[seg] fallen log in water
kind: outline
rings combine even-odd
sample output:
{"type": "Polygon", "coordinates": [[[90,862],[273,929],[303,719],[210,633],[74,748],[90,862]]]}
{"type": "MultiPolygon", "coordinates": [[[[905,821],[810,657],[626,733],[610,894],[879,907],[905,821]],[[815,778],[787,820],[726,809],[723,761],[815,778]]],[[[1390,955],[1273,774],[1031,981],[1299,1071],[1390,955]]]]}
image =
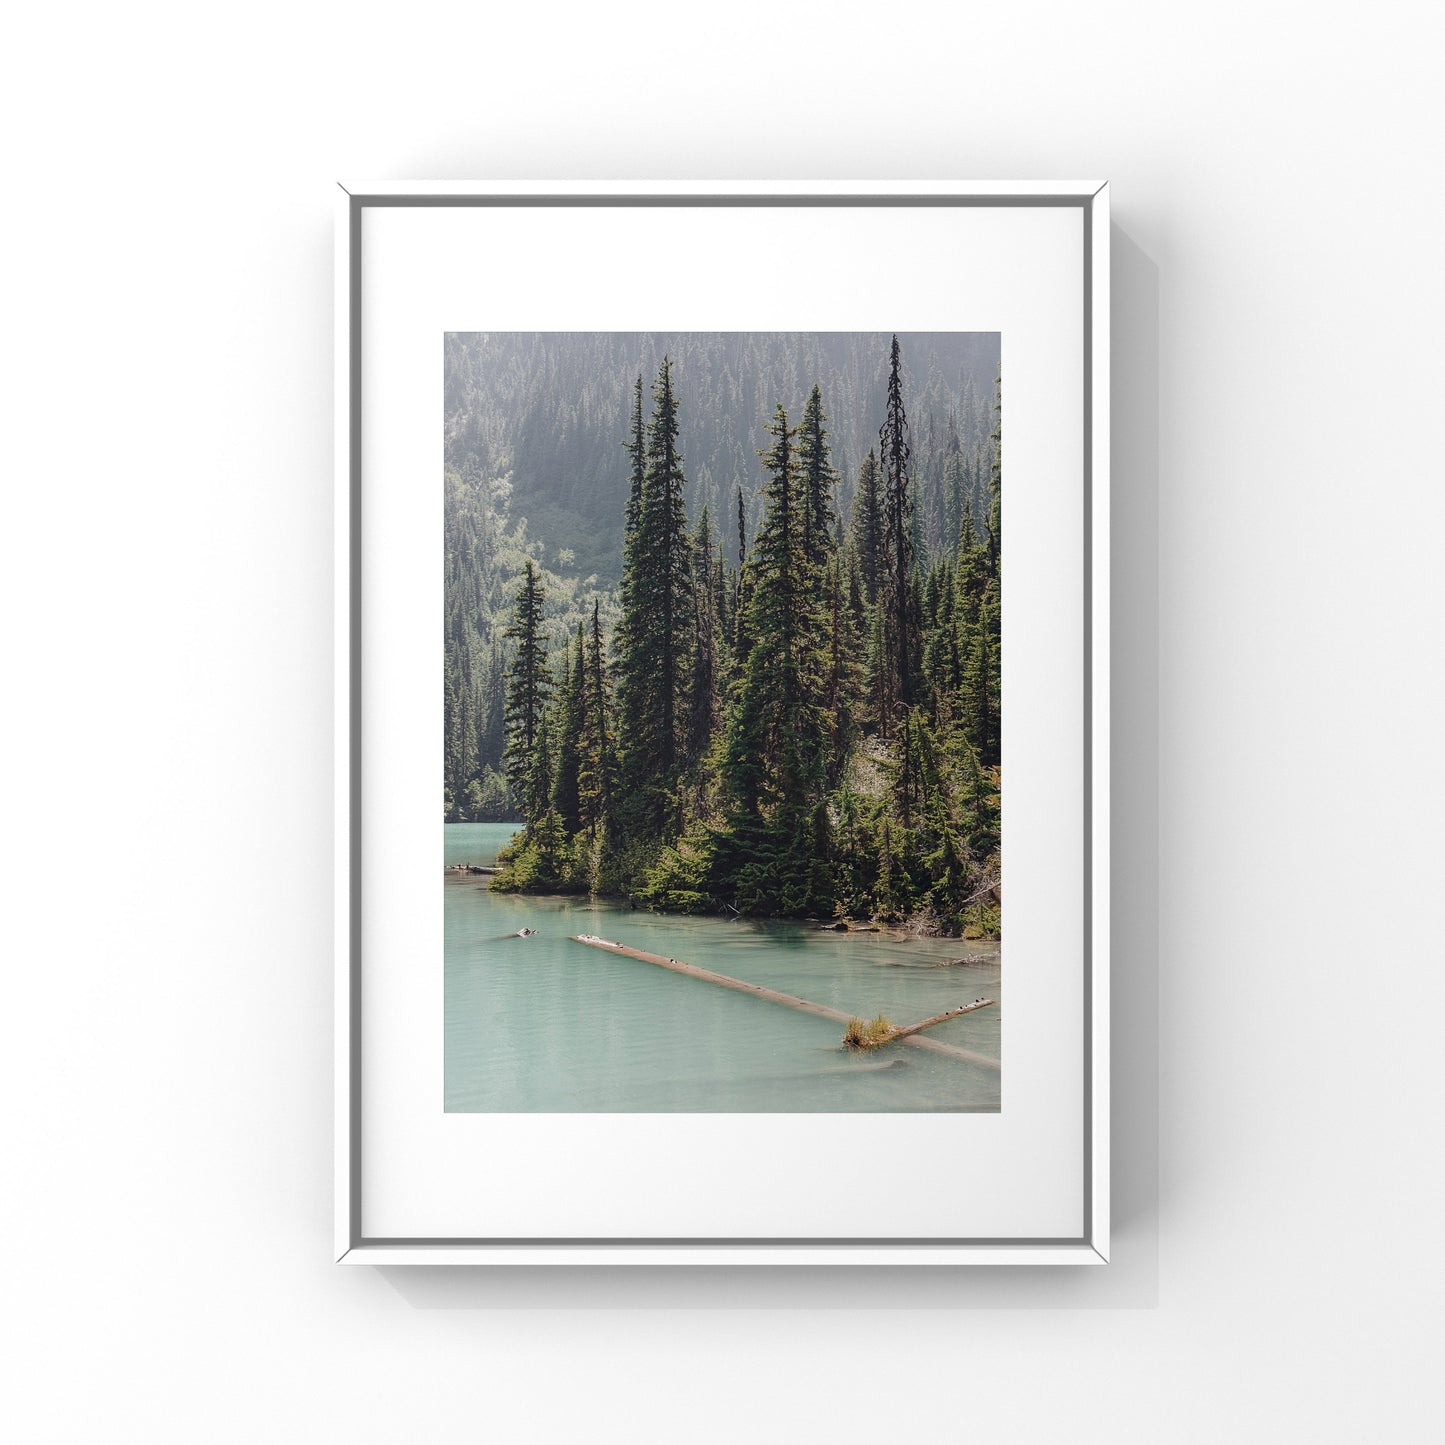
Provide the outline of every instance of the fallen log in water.
{"type": "MultiPolygon", "coordinates": [[[[574,941],[650,964],[683,975],[846,1025],[855,1017],[845,1012],[670,958],[636,949],[593,935],[572,936],[574,941]]],[[[898,1040],[911,1046],[960,1058],[981,1066],[997,1070],[1000,1066],[999,1061],[978,1053],[918,1036],[919,1030],[982,1004],[966,1006],[891,1035],[888,1041],[898,1040]]]]}

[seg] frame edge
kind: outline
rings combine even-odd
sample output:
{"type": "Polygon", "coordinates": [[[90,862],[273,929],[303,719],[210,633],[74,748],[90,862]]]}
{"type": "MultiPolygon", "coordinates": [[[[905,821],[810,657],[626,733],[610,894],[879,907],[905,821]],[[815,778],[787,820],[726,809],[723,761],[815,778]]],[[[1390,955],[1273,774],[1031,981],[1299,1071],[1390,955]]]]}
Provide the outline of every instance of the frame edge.
{"type": "Polygon", "coordinates": [[[1091,307],[1092,448],[1091,545],[1092,581],[1091,616],[1092,639],[1091,752],[1089,759],[1092,798],[1091,835],[1091,897],[1092,996],[1090,1002],[1092,1049],[1092,1244],[1105,1264],[1110,1257],[1110,876],[1110,320],[1110,192],[1106,181],[1091,199],[1092,276],[1091,307]]]}
{"type": "Polygon", "coordinates": [[[1086,201],[1108,183],[1095,180],[990,181],[986,180],[691,180],[634,178],[602,180],[450,180],[428,181],[370,180],[340,182],[350,196],[362,202],[425,197],[511,197],[534,199],[562,196],[595,197],[633,197],[654,195],[719,197],[878,196],[894,197],[970,195],[992,197],[1029,197],[1044,195],[1086,201]]]}
{"type": "Polygon", "coordinates": [[[1086,1243],[1054,1246],[963,1246],[952,1248],[898,1247],[718,1245],[714,1246],[554,1245],[361,1245],[344,1251],[337,1264],[382,1266],[591,1267],[847,1267],[860,1266],[894,1268],[924,1267],[1049,1266],[1103,1266],[1108,1260],[1098,1249],[1086,1243]]]}
{"type": "Polygon", "coordinates": [[[351,877],[351,652],[353,625],[351,606],[351,327],[350,304],[352,275],[350,242],[352,197],[344,186],[335,200],[334,378],[333,691],[333,831],[334,1067],[334,1254],[339,1262],[352,1253],[352,1133],[353,1129],[351,1027],[351,893],[355,881],[351,877]]]}
{"type": "Polygon", "coordinates": [[[1108,181],[1019,182],[555,181],[389,182],[341,183],[335,211],[334,376],[334,788],[335,1136],[334,1261],[354,1265],[670,1265],[674,1266],[845,1265],[1100,1265],[1110,1259],[1109,808],[1109,246],[1110,198],[1108,181]],[[1092,961],[1089,999],[1090,1080],[1087,1237],[1077,1243],[1038,1246],[858,1247],[718,1245],[714,1246],[368,1245],[360,1234],[356,1137],[354,928],[353,776],[354,622],[353,402],[354,288],[359,283],[352,231],[368,201],[436,196],[466,197],[631,196],[642,194],[717,196],[918,196],[1059,197],[1083,202],[1091,253],[1086,279],[1090,287],[1090,466],[1090,643],[1092,650],[1089,774],[1093,803],[1087,842],[1093,853],[1088,891],[1092,961]]]}

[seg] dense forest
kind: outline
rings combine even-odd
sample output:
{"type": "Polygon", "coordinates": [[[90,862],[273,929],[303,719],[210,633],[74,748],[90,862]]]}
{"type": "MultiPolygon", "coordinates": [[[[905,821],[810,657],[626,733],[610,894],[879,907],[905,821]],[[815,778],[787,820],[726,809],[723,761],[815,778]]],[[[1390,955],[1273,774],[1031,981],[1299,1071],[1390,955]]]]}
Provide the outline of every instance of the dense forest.
{"type": "Polygon", "coordinates": [[[520,818],[526,829],[506,853],[496,887],[529,891],[595,891],[666,909],[910,921],[935,931],[996,936],[999,917],[1001,436],[997,336],[613,335],[446,338],[446,818],[520,818]]]}

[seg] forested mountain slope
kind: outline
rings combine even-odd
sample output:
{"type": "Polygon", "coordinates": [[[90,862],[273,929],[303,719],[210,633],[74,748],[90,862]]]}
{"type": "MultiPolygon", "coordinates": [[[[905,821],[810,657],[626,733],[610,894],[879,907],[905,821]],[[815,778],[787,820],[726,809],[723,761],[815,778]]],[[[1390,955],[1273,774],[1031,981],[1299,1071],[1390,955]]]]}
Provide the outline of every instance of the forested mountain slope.
{"type": "Polygon", "coordinates": [[[521,889],[618,891],[660,907],[790,914],[916,915],[948,930],[997,931],[999,876],[1001,437],[997,335],[572,335],[448,336],[446,356],[446,817],[520,816],[527,824],[499,885],[521,889]]]}
{"type": "MultiPolygon", "coordinates": [[[[692,519],[708,506],[728,556],[736,555],[736,495],[743,490],[749,531],[756,531],[761,512],[759,450],[776,405],[799,417],[812,386],[819,386],[830,419],[832,460],[840,480],[839,506],[846,517],[863,457],[876,442],[887,378],[889,338],[875,333],[451,333],[445,340],[445,463],[462,478],[507,479],[510,519],[525,519],[540,562],[556,572],[596,576],[601,587],[615,587],[620,578],[627,471],[622,446],[636,376],[652,381],[665,354],[670,359],[680,404],[679,441],[687,477],[685,504],[692,519]]],[[[952,411],[965,450],[984,445],[992,429],[993,383],[999,360],[998,333],[899,335],[912,444],[922,488],[940,484],[948,418],[952,411]]]]}

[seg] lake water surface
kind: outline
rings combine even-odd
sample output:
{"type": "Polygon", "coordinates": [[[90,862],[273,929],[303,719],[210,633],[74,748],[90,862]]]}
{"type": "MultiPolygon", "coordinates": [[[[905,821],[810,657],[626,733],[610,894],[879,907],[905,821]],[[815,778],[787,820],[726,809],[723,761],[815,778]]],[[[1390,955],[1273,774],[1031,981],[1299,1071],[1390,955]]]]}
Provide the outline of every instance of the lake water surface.
{"type": "MultiPolygon", "coordinates": [[[[1000,1071],[929,1051],[896,1045],[865,1055],[844,1049],[838,1024],[572,941],[571,935],[589,933],[869,1018],[882,1011],[894,1025],[910,1024],[983,995],[1001,1000],[999,945],[823,931],[817,923],[691,918],[635,911],[613,902],[490,893],[486,876],[446,874],[445,884],[445,1108],[462,1112],[838,1112],[997,1111],[1000,1099],[1000,1071]],[[523,926],[538,930],[527,939],[513,936],[523,926]]],[[[445,862],[488,865],[517,828],[513,824],[445,824],[445,862]]],[[[993,1059],[1000,1058],[1000,1007],[941,1023],[926,1035],[993,1059]]]]}

